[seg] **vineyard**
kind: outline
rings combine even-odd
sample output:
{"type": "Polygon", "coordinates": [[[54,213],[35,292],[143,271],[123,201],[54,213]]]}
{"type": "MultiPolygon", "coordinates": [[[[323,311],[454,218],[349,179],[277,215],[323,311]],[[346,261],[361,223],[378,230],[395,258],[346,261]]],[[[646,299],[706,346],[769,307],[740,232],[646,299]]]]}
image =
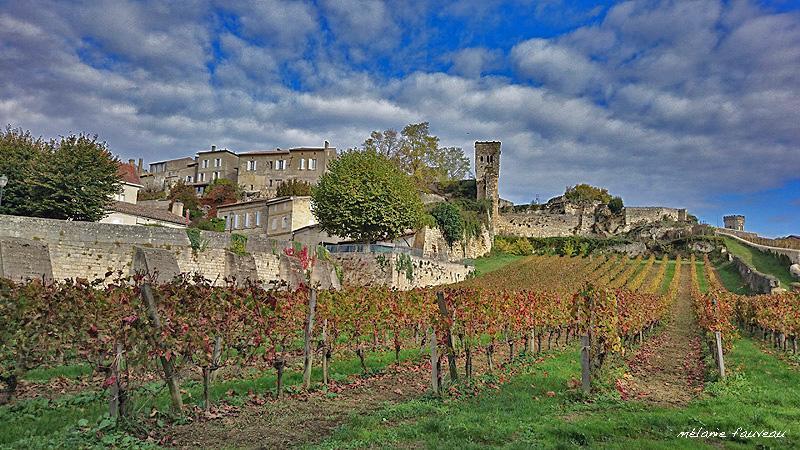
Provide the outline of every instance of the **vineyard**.
{"type": "MultiPolygon", "coordinates": [[[[123,435],[136,445],[186,445],[173,437],[187,417],[193,418],[187,440],[201,427],[227,415],[241,416],[235,397],[245,395],[250,410],[273,410],[272,405],[331,400],[361,386],[400,392],[392,377],[402,380],[402,390],[447,398],[485,395],[537,364],[579,350],[567,375],[576,398],[587,398],[602,390],[606,374],[626,358],[637,358],[648,340],[656,339],[681,298],[682,286],[691,282],[691,300],[712,356],[713,338],[719,331],[724,353],[730,352],[740,329],[771,339],[776,347],[796,352],[800,312],[797,294],[748,297],[725,292],[707,258],[702,268],[693,256],[688,262],[660,258],[532,256],[459,284],[407,291],[370,287],[326,291],[313,286],[266,289],[257,283],[215,285],[199,276],[183,275],[166,284],[154,284],[146,273],[132,278],[110,273],[102,281],[70,280],[58,283],[0,281],[0,373],[2,384],[0,421],[19,428],[12,441],[0,434],[0,446],[26,443],[25,424],[36,424],[36,416],[15,415],[13,411],[48,395],[49,384],[31,382],[29,374],[66,367],[85,367],[79,380],[63,381],[69,399],[90,393],[85,402],[101,425],[94,429],[89,421],[61,426],[73,435],[90,433],[91,439],[120,438],[101,422],[103,416],[143,423],[123,435]]],[[[615,389],[628,399],[625,383],[618,380],[615,389]]],[[[308,270],[314,262],[305,258],[300,264],[308,270]]]]}

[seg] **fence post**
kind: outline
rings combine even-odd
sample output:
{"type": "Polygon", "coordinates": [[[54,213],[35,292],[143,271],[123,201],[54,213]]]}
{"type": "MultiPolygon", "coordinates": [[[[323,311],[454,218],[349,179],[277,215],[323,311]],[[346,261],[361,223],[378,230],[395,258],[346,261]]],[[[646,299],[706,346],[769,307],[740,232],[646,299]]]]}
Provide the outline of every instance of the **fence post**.
{"type": "Polygon", "coordinates": [[[439,358],[437,350],[437,339],[435,330],[432,325],[428,327],[428,338],[430,345],[431,373],[431,383],[432,389],[435,395],[439,395],[439,381],[438,364],[439,358]]]}
{"type": "Polygon", "coordinates": [[[317,289],[310,289],[309,307],[304,336],[304,362],[303,383],[304,389],[309,389],[311,384],[311,373],[313,361],[312,337],[317,299],[317,289]]]}
{"type": "Polygon", "coordinates": [[[716,342],[717,358],[718,366],[720,374],[720,377],[724,379],[726,376],[725,371],[725,367],[723,357],[723,351],[721,333],[720,331],[715,331],[716,342]]]}
{"type": "Polygon", "coordinates": [[[109,415],[112,417],[122,417],[126,415],[126,400],[127,394],[125,388],[122,384],[121,375],[123,348],[121,343],[115,341],[114,348],[114,359],[111,365],[111,373],[114,381],[111,385],[109,408],[109,415]]]}
{"type": "Polygon", "coordinates": [[[590,339],[588,334],[581,336],[581,367],[582,389],[584,393],[588,394],[591,389],[590,364],[590,339]]]}
{"type": "MultiPolygon", "coordinates": [[[[141,292],[146,304],[148,316],[154,328],[154,339],[158,348],[163,351],[167,350],[162,338],[162,328],[151,287],[149,283],[144,283],[141,288],[141,292]]],[[[166,383],[169,390],[173,409],[179,412],[183,410],[183,404],[172,361],[162,354],[160,359],[164,374],[166,383]]]]}
{"type": "Polygon", "coordinates": [[[449,325],[450,315],[446,305],[443,292],[439,291],[437,294],[437,299],[439,310],[443,320],[447,321],[448,324],[445,330],[445,338],[450,377],[453,382],[458,380],[456,360],[453,343],[451,330],[449,325]]]}

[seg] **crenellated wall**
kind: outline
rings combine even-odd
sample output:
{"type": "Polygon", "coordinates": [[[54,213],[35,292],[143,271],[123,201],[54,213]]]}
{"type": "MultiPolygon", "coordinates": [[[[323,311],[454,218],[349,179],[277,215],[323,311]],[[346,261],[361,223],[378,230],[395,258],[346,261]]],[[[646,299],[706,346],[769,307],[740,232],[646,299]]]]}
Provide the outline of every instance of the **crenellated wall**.
{"type": "Polygon", "coordinates": [[[425,227],[416,232],[414,239],[414,248],[419,248],[423,250],[422,256],[427,258],[438,259],[444,259],[450,261],[460,261],[464,259],[474,259],[486,255],[491,252],[493,242],[493,238],[488,228],[481,226],[481,232],[479,236],[475,237],[471,237],[461,242],[456,242],[449,246],[441,231],[438,227],[425,227]]]}
{"type": "Polygon", "coordinates": [[[686,209],[682,209],[661,207],[626,207],[625,210],[626,225],[629,227],[639,223],[652,223],[660,221],[665,217],[675,221],[684,221],[688,218],[686,209]]]}

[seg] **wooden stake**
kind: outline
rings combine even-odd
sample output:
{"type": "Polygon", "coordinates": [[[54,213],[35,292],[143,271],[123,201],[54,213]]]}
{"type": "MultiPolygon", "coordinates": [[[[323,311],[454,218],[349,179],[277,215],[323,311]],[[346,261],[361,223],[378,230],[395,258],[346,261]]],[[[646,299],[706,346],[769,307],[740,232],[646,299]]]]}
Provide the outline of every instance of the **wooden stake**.
{"type": "Polygon", "coordinates": [[[148,282],[141,286],[141,291],[147,307],[147,313],[154,329],[153,337],[156,345],[162,352],[160,359],[164,374],[166,384],[169,390],[172,406],[175,411],[180,412],[183,408],[182,400],[174,368],[172,361],[165,356],[163,356],[168,350],[162,338],[162,325],[157,310],[154,295],[153,297],[152,288],[148,282]]]}
{"type": "MultiPolygon", "coordinates": [[[[456,360],[451,332],[448,326],[445,332],[445,339],[449,370],[451,382],[455,382],[458,378],[456,360]]],[[[439,307],[439,311],[443,319],[445,319],[449,324],[450,315],[446,305],[443,292],[439,291],[437,294],[437,302],[439,307]]]]}
{"type": "Polygon", "coordinates": [[[716,340],[717,354],[718,369],[719,367],[720,377],[724,379],[726,375],[725,374],[725,368],[723,356],[723,351],[721,334],[718,330],[715,333],[716,340]]]}
{"type": "Polygon", "coordinates": [[[590,362],[590,338],[588,334],[581,336],[581,363],[582,385],[582,389],[585,394],[589,393],[591,389],[590,362]]]}
{"type": "Polygon", "coordinates": [[[311,373],[313,362],[312,338],[315,314],[315,310],[317,301],[317,293],[316,289],[311,289],[309,301],[309,308],[306,323],[304,337],[304,362],[303,383],[304,389],[309,390],[311,383],[311,373]]]}
{"type": "Polygon", "coordinates": [[[429,325],[427,336],[428,334],[428,340],[430,344],[431,376],[431,385],[434,395],[439,395],[440,391],[439,381],[438,366],[439,358],[437,350],[437,339],[435,331],[433,327],[429,325]]]}

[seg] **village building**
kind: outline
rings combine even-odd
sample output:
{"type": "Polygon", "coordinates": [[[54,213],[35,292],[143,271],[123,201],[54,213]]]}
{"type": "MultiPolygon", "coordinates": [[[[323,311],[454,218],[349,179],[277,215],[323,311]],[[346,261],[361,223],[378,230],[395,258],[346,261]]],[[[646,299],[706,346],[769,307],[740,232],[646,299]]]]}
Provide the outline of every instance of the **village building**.
{"type": "Polygon", "coordinates": [[[238,182],[249,196],[256,194],[262,197],[273,198],[277,196],[277,188],[282,184],[291,180],[302,181],[312,185],[316,184],[327,169],[329,162],[336,157],[336,148],[330,147],[326,140],[323,147],[304,147],[258,151],[252,151],[239,154],[239,161],[238,182]]]}
{"type": "Polygon", "coordinates": [[[118,173],[121,179],[119,192],[113,195],[113,202],[110,206],[107,216],[99,221],[105,223],[129,225],[139,225],[160,226],[178,228],[184,228],[188,226],[188,219],[182,216],[182,204],[176,202],[173,206],[173,210],[157,208],[151,206],[138,204],[138,193],[143,186],[138,173],[138,168],[132,163],[119,165],[118,173]]]}
{"type": "Polygon", "coordinates": [[[316,219],[311,211],[311,198],[307,196],[288,196],[271,199],[259,199],[224,205],[217,208],[217,216],[224,219],[226,224],[225,229],[230,232],[244,234],[260,234],[278,240],[291,240],[294,231],[316,224],[316,219]]]}

